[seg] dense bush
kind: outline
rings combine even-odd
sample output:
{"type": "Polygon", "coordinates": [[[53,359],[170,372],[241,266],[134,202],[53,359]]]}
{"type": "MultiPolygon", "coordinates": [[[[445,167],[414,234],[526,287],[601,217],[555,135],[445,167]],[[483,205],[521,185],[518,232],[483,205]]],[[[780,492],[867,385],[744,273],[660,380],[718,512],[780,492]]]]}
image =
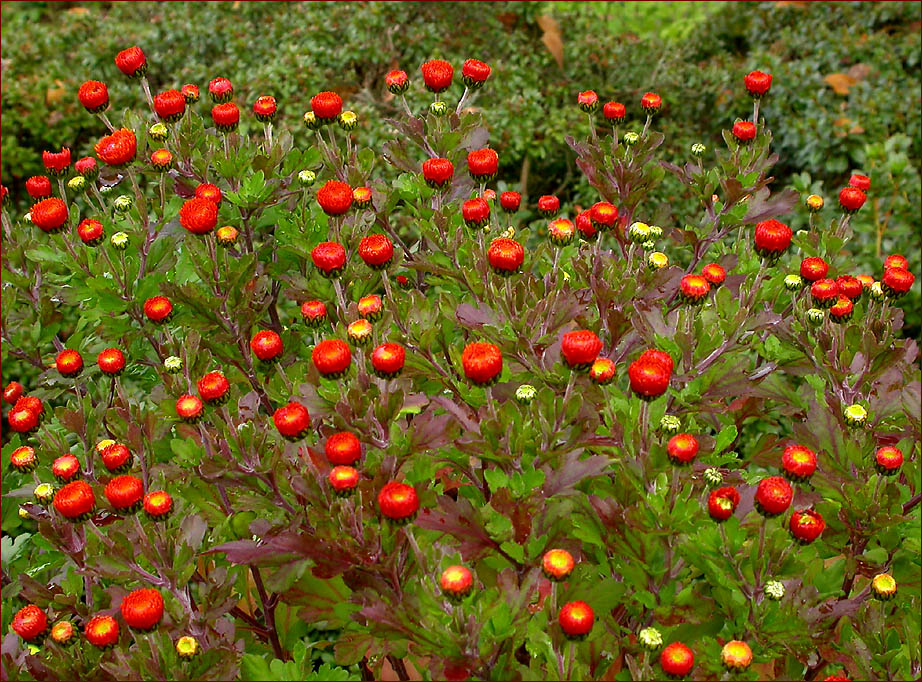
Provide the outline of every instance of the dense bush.
{"type": "MultiPolygon", "coordinates": [[[[917,272],[920,248],[915,219],[920,213],[920,109],[915,95],[920,87],[920,5],[906,2],[683,3],[679,6],[657,3],[132,3],[76,5],[61,13],[57,3],[7,3],[2,10],[7,39],[3,70],[2,181],[10,187],[41,171],[37,153],[66,143],[87,154],[96,135],[73,96],[77,86],[108,66],[124,35],[132,35],[164,70],[151,76],[154,90],[189,82],[203,83],[220,73],[246,74],[240,95],[250,102],[259,92],[273,92],[284,106],[282,116],[294,116],[306,106],[306,95],[327,87],[338,91],[361,117],[357,140],[374,149],[384,141],[378,119],[395,114],[398,104],[380,86],[383,75],[397,64],[417,64],[433,56],[459,61],[474,55],[491,63],[502,80],[475,102],[490,109],[503,150],[503,175],[510,187],[533,197],[551,192],[577,204],[590,205],[595,195],[576,169],[563,137],[584,124],[571,105],[573,92],[592,87],[610,99],[633,102],[650,87],[669,93],[661,123],[670,155],[681,155],[692,143],[718,144],[721,130],[731,124],[746,99],[736,86],[736,73],[764,67],[778,76],[778,98],[765,109],[782,162],[774,169],[779,184],[802,189],[805,182],[824,196],[846,182],[852,170],[886,181],[874,209],[855,217],[857,269],[870,273],[884,255],[901,243],[917,272]],[[545,48],[559,38],[562,54],[545,48]]],[[[668,177],[656,193],[660,223],[678,223],[694,206],[694,197],[668,177]]],[[[901,304],[907,316],[906,334],[920,338],[920,301],[914,293],[901,304]]],[[[113,95],[123,104],[140,104],[138,91],[113,83],[113,95]]],[[[295,143],[302,146],[308,138],[306,131],[292,127],[295,143]]],[[[411,105],[422,106],[425,99],[411,92],[411,105]]],[[[644,123],[630,112],[634,126],[644,123]]]]}
{"type": "MultiPolygon", "coordinates": [[[[562,209],[545,197],[502,211],[500,191],[520,174],[479,110],[505,89],[503,71],[493,73],[471,109],[458,101],[460,75],[449,76],[443,115],[421,87],[417,61],[398,65],[410,71],[410,90],[387,101],[388,119],[360,106],[357,129],[331,93],[315,96],[308,106],[331,122],[307,133],[285,97],[273,125],[250,113],[257,95],[285,93],[286,80],[238,89],[239,128],[226,104],[208,114],[207,75],[196,79],[204,95],[158,138],[156,113],[120,104],[146,98],[134,79],[115,78],[111,51],[93,76],[109,82],[114,126],[133,131],[138,149],[104,138],[104,119],[80,113],[104,169],[86,192],[62,179],[50,188],[69,210],[61,225],[57,198],[30,206],[30,224],[11,206],[29,206],[18,187],[3,205],[3,364],[45,408],[43,420],[8,387],[3,456],[14,468],[3,479],[3,518],[3,673],[8,678],[343,679],[382,675],[506,679],[646,679],[670,673],[713,679],[726,664],[744,678],[907,678],[919,676],[919,492],[920,380],[917,341],[902,337],[903,311],[895,305],[916,264],[869,255],[863,220],[904,222],[913,140],[883,137],[862,153],[873,172],[867,193],[830,184],[836,176],[798,174],[792,191],[776,182],[772,127],[786,89],[779,76],[754,112],[737,73],[726,72],[736,107],[709,148],[678,146],[659,128],[683,104],[679,94],[663,90],[665,105],[629,92],[625,122],[611,123],[572,89],[554,111],[569,122],[560,135],[587,184],[573,183],[562,209]],[[98,506],[85,520],[52,477],[51,461],[73,452],[98,506]],[[829,312],[817,307],[826,281],[811,290],[794,273],[811,274],[806,257],[823,258],[832,277],[872,273],[877,283],[844,280],[829,312]],[[39,646],[41,618],[9,624],[26,604],[84,629],[67,650],[57,629],[39,646]],[[156,495],[137,514],[130,486],[170,493],[173,513],[162,519],[156,495]],[[112,616],[122,629],[110,644],[96,616],[112,616]],[[824,186],[825,208],[807,211],[806,194],[824,186]],[[695,652],[687,670],[679,641],[695,652]],[[190,635],[201,653],[185,654],[190,635]]],[[[148,54],[154,94],[166,89],[168,66],[182,56],[164,49],[162,62],[148,54]]],[[[357,30],[341,16],[337,4],[323,10],[329,26],[357,30]]],[[[364,88],[382,101],[384,68],[364,88]]],[[[222,72],[240,86],[246,81],[229,57],[222,72]]],[[[369,5],[387,30],[391,5],[369,5]]],[[[887,256],[899,231],[886,231],[879,248],[887,256]]],[[[530,22],[527,6],[506,21],[530,22]]]]}

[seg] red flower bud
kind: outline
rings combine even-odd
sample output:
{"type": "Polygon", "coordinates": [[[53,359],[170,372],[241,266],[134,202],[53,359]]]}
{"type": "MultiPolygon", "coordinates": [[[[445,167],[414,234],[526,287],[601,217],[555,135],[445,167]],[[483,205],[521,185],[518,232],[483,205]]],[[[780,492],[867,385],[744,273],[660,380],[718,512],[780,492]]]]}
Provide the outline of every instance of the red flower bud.
{"type": "Polygon", "coordinates": [[[683,677],[689,674],[694,666],[694,656],[692,651],[687,646],[680,642],[673,642],[662,650],[660,658],[660,664],[664,672],[671,676],[683,677]]]}
{"type": "Polygon", "coordinates": [[[186,201],[180,209],[179,216],[180,224],[191,233],[198,235],[208,234],[216,227],[218,216],[218,206],[213,202],[207,199],[193,198],[186,201]]]}
{"type": "Polygon", "coordinates": [[[601,339],[593,332],[589,330],[578,330],[565,333],[561,340],[561,352],[568,366],[574,369],[588,369],[598,356],[603,346],[601,339]]]}
{"type": "Polygon", "coordinates": [[[693,435],[685,433],[680,433],[672,437],[667,444],[667,453],[669,457],[674,463],[681,464],[689,464],[697,455],[699,448],[699,444],[697,440],[693,435]]]}
{"type": "Polygon", "coordinates": [[[702,303],[709,293],[710,287],[710,283],[704,275],[688,274],[682,277],[679,287],[682,299],[686,302],[692,304],[702,303]]]}
{"type": "Polygon", "coordinates": [[[93,180],[99,175],[99,168],[96,159],[90,156],[79,159],[74,165],[75,171],[88,180],[93,180]]]}
{"type": "Polygon", "coordinates": [[[833,322],[843,323],[848,321],[851,317],[854,309],[854,305],[850,299],[843,295],[840,295],[835,303],[829,308],[830,318],[833,322]]]}
{"type": "Polygon", "coordinates": [[[253,106],[253,111],[257,119],[262,122],[270,122],[274,119],[277,112],[277,103],[275,97],[266,95],[257,98],[253,106]]]}
{"type": "Polygon", "coordinates": [[[408,77],[405,71],[399,70],[392,70],[385,77],[385,84],[387,88],[392,94],[397,95],[401,94],[407,91],[409,87],[408,77]]]}
{"type": "Polygon", "coordinates": [[[736,509],[740,501],[740,496],[738,491],[733,487],[724,487],[715,490],[710,493],[708,500],[708,511],[710,516],[717,521],[724,521],[732,516],[736,509]]]}
{"type": "Polygon", "coordinates": [[[897,298],[903,295],[909,291],[914,283],[915,277],[910,271],[901,268],[891,267],[886,270],[881,280],[882,287],[887,294],[892,297],[897,298]]]}
{"type": "Polygon", "coordinates": [[[602,357],[598,357],[592,364],[589,371],[590,379],[597,384],[602,385],[609,383],[614,378],[615,370],[615,365],[613,361],[608,358],[602,357]]]}
{"type": "Polygon", "coordinates": [[[907,259],[903,256],[899,254],[892,254],[887,257],[884,262],[884,270],[892,268],[901,268],[907,270],[909,269],[909,264],[907,259]]]}
{"type": "Polygon", "coordinates": [[[107,87],[105,83],[98,81],[91,80],[83,83],[78,90],[78,98],[81,104],[89,113],[94,114],[105,110],[109,104],[109,97],[107,87]]]}
{"type": "Polygon", "coordinates": [[[519,209],[521,201],[521,194],[518,192],[510,191],[506,191],[500,194],[500,204],[504,211],[510,213],[514,213],[519,209]]]}
{"type": "Polygon", "coordinates": [[[755,138],[757,131],[755,124],[750,121],[737,121],[733,126],[732,133],[740,142],[747,143],[755,138]]]}
{"type": "Polygon", "coordinates": [[[312,360],[315,367],[321,375],[327,378],[336,378],[344,373],[349,367],[351,363],[351,352],[347,344],[339,339],[331,339],[322,341],[313,348],[312,355],[312,360]]]}
{"type": "Polygon", "coordinates": [[[641,105],[645,112],[649,114],[655,113],[661,108],[662,102],[662,98],[656,93],[649,92],[644,94],[641,100],[641,105]]]}
{"type": "Polygon", "coordinates": [[[101,453],[99,453],[104,465],[109,472],[118,473],[125,472],[129,470],[133,461],[133,457],[131,451],[126,445],[119,443],[111,443],[104,448],[101,453]]]}
{"type": "Polygon", "coordinates": [[[626,107],[622,103],[616,102],[607,102],[603,108],[603,116],[610,121],[620,121],[626,116],[626,107]]]}
{"type": "Polygon", "coordinates": [[[488,385],[494,382],[502,372],[502,354],[499,348],[493,344],[489,343],[475,342],[467,345],[462,354],[462,366],[466,377],[476,385],[488,385]]]}
{"type": "Polygon", "coordinates": [[[775,516],[781,514],[790,506],[793,496],[793,491],[788,481],[781,477],[774,476],[762,479],[758,485],[755,496],[755,504],[760,513],[769,516],[775,516]]]}
{"type": "Polygon", "coordinates": [[[524,260],[524,249],[522,245],[514,239],[504,238],[497,238],[492,241],[488,249],[488,261],[491,267],[497,274],[504,275],[513,274],[519,270],[524,260]]]}
{"type": "Polygon", "coordinates": [[[782,460],[782,468],[786,477],[792,480],[799,481],[805,481],[816,471],[817,465],[817,456],[812,450],[802,445],[788,445],[783,451],[782,460]]]}
{"type": "Polygon", "coordinates": [[[328,476],[329,481],[331,486],[337,494],[343,495],[351,492],[357,487],[359,480],[359,473],[355,468],[347,466],[337,466],[332,468],[328,476]]]}
{"type": "Polygon", "coordinates": [[[206,199],[211,201],[218,206],[221,204],[223,197],[221,190],[216,185],[208,183],[200,183],[195,190],[195,197],[201,199],[206,199]]]}
{"type": "Polygon", "coordinates": [[[221,77],[217,77],[209,82],[208,87],[209,93],[214,103],[219,104],[228,102],[233,98],[234,89],[231,81],[226,78],[221,77]]]}
{"type": "Polygon", "coordinates": [[[795,511],[791,516],[789,523],[789,529],[792,536],[802,544],[810,544],[820,536],[825,529],[826,525],[822,517],[818,512],[809,509],[795,511]]]}
{"type": "Polygon", "coordinates": [[[329,216],[336,216],[344,214],[348,211],[352,204],[353,200],[353,192],[351,187],[346,183],[334,180],[329,180],[317,191],[317,200],[323,211],[329,216]]]}
{"type": "Polygon", "coordinates": [[[11,405],[16,403],[22,395],[24,390],[23,385],[16,381],[12,381],[3,389],[3,401],[11,405]]]}
{"type": "Polygon", "coordinates": [[[854,187],[845,187],[840,191],[839,198],[840,205],[847,214],[852,214],[856,212],[862,207],[866,200],[866,196],[864,192],[854,187]]]}
{"type": "Polygon", "coordinates": [[[491,73],[491,67],[484,62],[474,59],[467,59],[464,63],[462,69],[462,79],[466,86],[472,89],[476,89],[481,87],[489,77],[491,73]]]}
{"type": "Polygon", "coordinates": [[[358,252],[365,264],[374,269],[381,269],[387,267],[393,259],[394,251],[393,245],[389,237],[383,234],[373,234],[363,238],[360,242],[358,252]]]}
{"type": "Polygon", "coordinates": [[[152,588],[143,588],[132,591],[123,598],[120,609],[123,619],[130,628],[143,631],[152,629],[159,623],[163,616],[164,606],[163,598],[157,590],[152,588]]]}
{"type": "Polygon", "coordinates": [[[256,333],[251,340],[250,347],[260,361],[267,362],[277,359],[283,353],[283,345],[281,337],[276,332],[269,330],[263,330],[256,333]]]}
{"type": "Polygon", "coordinates": [[[378,505],[382,515],[393,520],[407,520],[417,512],[419,507],[419,500],[415,489],[410,485],[400,482],[392,481],[385,485],[378,494],[378,505]]]}
{"type": "Polygon", "coordinates": [[[371,354],[371,362],[376,375],[383,378],[391,378],[397,375],[403,369],[405,362],[405,349],[397,343],[385,343],[376,347],[371,354]]]}
{"type": "Polygon", "coordinates": [[[145,315],[151,322],[160,323],[167,321],[171,316],[173,311],[173,307],[170,300],[166,297],[162,296],[157,296],[146,299],[143,307],[145,315]]]}
{"type": "Polygon", "coordinates": [[[194,103],[198,101],[200,97],[199,89],[197,85],[193,84],[184,84],[180,90],[188,104],[194,103]]]}
{"type": "Polygon", "coordinates": [[[66,203],[60,199],[55,197],[51,197],[35,203],[30,211],[30,214],[32,223],[46,233],[54,233],[64,228],[68,218],[68,209],[66,203]]]}
{"type": "Polygon", "coordinates": [[[471,228],[482,228],[489,222],[490,212],[490,207],[488,202],[480,197],[465,201],[462,205],[462,216],[467,226],[471,228]]]}
{"type": "Polygon", "coordinates": [[[277,429],[282,436],[290,440],[298,440],[304,437],[310,428],[310,417],[307,408],[298,402],[292,401],[286,405],[277,409],[273,415],[273,421],[277,429]]]}
{"type": "Polygon", "coordinates": [[[661,351],[651,350],[644,353],[629,366],[628,374],[632,391],[642,399],[651,400],[664,394],[668,388],[673,368],[673,361],[671,357],[661,351]]]}
{"type": "Polygon", "coordinates": [[[84,629],[84,633],[88,642],[98,648],[103,649],[114,645],[118,642],[119,636],[119,628],[118,623],[112,616],[103,616],[97,615],[90,619],[87,623],[84,629]]]}
{"type": "Polygon", "coordinates": [[[81,471],[81,466],[77,457],[69,453],[55,459],[52,465],[52,472],[56,479],[65,483],[70,481],[80,475],[81,471]]]}
{"type": "Polygon", "coordinates": [[[125,357],[123,352],[117,348],[108,348],[99,353],[97,359],[98,366],[103,373],[112,376],[118,376],[124,369],[126,362],[125,357]]]}
{"type": "Polygon", "coordinates": [[[876,466],[879,472],[886,475],[891,475],[898,472],[904,460],[904,455],[900,449],[892,446],[886,446],[877,450],[875,454],[875,460],[876,466]]]}
{"type": "Polygon", "coordinates": [[[135,511],[139,508],[144,494],[142,481],[137,477],[130,475],[120,475],[110,480],[105,489],[105,495],[110,505],[117,511],[128,513],[135,511]]]}
{"type": "Polygon", "coordinates": [[[597,110],[599,99],[597,93],[592,90],[588,90],[578,93],[577,103],[580,110],[589,114],[593,113],[597,110]]]}
{"type": "Polygon", "coordinates": [[[43,199],[52,195],[52,187],[50,179],[45,176],[34,176],[27,179],[25,183],[25,187],[28,194],[34,199],[43,199]]]}
{"type": "Polygon", "coordinates": [[[353,434],[349,432],[339,432],[329,437],[326,441],[324,451],[326,457],[330,464],[337,465],[352,465],[360,459],[362,454],[361,444],[358,438],[353,434]]]}
{"type": "Polygon", "coordinates": [[[814,282],[811,286],[810,290],[813,301],[816,306],[824,308],[829,308],[836,302],[839,296],[838,286],[834,280],[828,279],[821,279],[814,282]]]}
{"type": "Polygon", "coordinates": [[[849,186],[856,188],[866,193],[870,189],[871,181],[868,176],[858,174],[854,174],[850,177],[849,186]]]}
{"type": "Polygon", "coordinates": [[[311,255],[314,266],[326,277],[336,277],[341,273],[345,266],[346,262],[346,253],[344,247],[340,244],[336,242],[321,242],[311,251],[311,255]]]}
{"type": "Polygon", "coordinates": [[[498,169],[498,155],[496,151],[492,149],[485,148],[468,153],[467,158],[468,171],[473,179],[481,181],[487,181],[491,180],[496,176],[498,169]]]}
{"type": "Polygon", "coordinates": [[[30,604],[17,612],[13,618],[11,625],[14,632],[27,642],[38,640],[45,634],[48,629],[48,620],[46,614],[37,606],[30,604]]]}
{"type": "Polygon", "coordinates": [[[303,302],[300,309],[302,317],[307,325],[312,326],[317,326],[323,322],[326,318],[327,313],[326,306],[322,301],[313,300],[303,302]]]}
{"type": "Polygon", "coordinates": [[[546,217],[552,217],[556,215],[560,208],[560,202],[558,197],[549,195],[543,195],[538,199],[537,206],[539,213],[546,217]]]}
{"type": "Polygon", "coordinates": [[[314,95],[311,99],[311,108],[317,119],[323,122],[330,122],[336,119],[342,111],[343,105],[342,99],[336,92],[326,91],[314,95]]]}
{"type": "Polygon", "coordinates": [[[79,480],[67,484],[57,491],[53,501],[53,505],[57,512],[69,520],[79,520],[85,517],[95,509],[96,502],[93,490],[87,482],[79,480]]]}
{"type": "Polygon", "coordinates": [[[769,91],[772,81],[772,75],[757,70],[751,72],[744,77],[744,84],[747,91],[755,98],[760,98],[769,91]]]}
{"type": "Polygon", "coordinates": [[[115,64],[120,71],[127,76],[139,78],[145,74],[147,69],[146,56],[138,46],[134,46],[118,53],[115,58],[115,64]]]}
{"type": "Polygon", "coordinates": [[[450,63],[446,61],[437,59],[425,62],[421,67],[421,71],[425,86],[429,90],[435,93],[439,93],[448,89],[451,85],[453,78],[454,70],[450,63]]]}
{"type": "Polygon", "coordinates": [[[807,257],[802,260],[800,267],[800,274],[803,279],[807,281],[812,282],[825,278],[828,272],[829,268],[828,264],[820,257],[807,257]]]}
{"type": "Polygon", "coordinates": [[[560,611],[558,619],[559,624],[565,635],[570,638],[576,638],[585,636],[591,631],[594,624],[594,613],[591,607],[585,601],[572,601],[565,604],[560,611]]]}
{"type": "Polygon", "coordinates": [[[774,219],[770,219],[757,224],[755,228],[754,239],[756,251],[764,257],[771,259],[777,258],[789,247],[793,234],[792,230],[786,225],[774,219]]]}
{"type": "Polygon", "coordinates": [[[56,356],[56,368],[61,375],[65,377],[74,377],[80,374],[83,369],[83,362],[82,357],[78,351],[71,349],[64,349],[56,356]]]}
{"type": "Polygon", "coordinates": [[[218,104],[213,107],[211,113],[214,125],[219,130],[223,132],[231,132],[235,130],[239,124],[240,114],[238,107],[232,102],[227,102],[222,104],[218,104]]]}
{"type": "Polygon", "coordinates": [[[186,104],[185,98],[179,90],[171,89],[157,94],[153,99],[154,109],[158,117],[162,120],[168,122],[174,122],[179,120],[185,112],[186,104]]]}
{"type": "Polygon", "coordinates": [[[454,172],[453,164],[447,159],[443,158],[431,158],[423,162],[422,169],[423,175],[426,182],[429,186],[437,189],[445,187],[451,180],[454,172]]]}
{"type": "Polygon", "coordinates": [[[227,396],[230,386],[228,381],[224,375],[218,371],[213,371],[203,376],[197,383],[198,392],[203,401],[210,404],[216,404],[222,402],[227,396]]]}
{"type": "Polygon", "coordinates": [[[702,267],[702,275],[711,285],[716,287],[721,285],[725,280],[726,276],[726,272],[724,268],[718,264],[712,263],[702,267]]]}
{"type": "Polygon", "coordinates": [[[100,160],[109,165],[115,167],[125,166],[135,159],[137,148],[137,141],[134,133],[128,129],[122,128],[102,138],[95,146],[96,153],[100,160]]]}
{"type": "Polygon", "coordinates": [[[184,421],[191,423],[197,422],[202,416],[204,409],[204,405],[202,401],[199,397],[190,394],[186,394],[179,397],[176,402],[175,407],[178,417],[184,421]]]}

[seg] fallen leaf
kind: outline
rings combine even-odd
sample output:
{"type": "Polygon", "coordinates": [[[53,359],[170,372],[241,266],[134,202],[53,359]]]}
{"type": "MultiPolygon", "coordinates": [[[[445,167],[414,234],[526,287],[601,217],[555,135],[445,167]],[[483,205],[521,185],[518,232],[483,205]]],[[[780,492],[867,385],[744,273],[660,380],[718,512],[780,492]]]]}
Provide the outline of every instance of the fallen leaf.
{"type": "Polygon", "coordinates": [[[555,59],[559,67],[563,69],[563,44],[561,32],[559,24],[554,18],[548,15],[543,15],[537,18],[538,26],[543,30],[542,41],[555,59]]]}
{"type": "Polygon", "coordinates": [[[868,64],[860,63],[855,64],[848,70],[847,75],[857,81],[865,80],[871,73],[871,68],[868,64]]]}
{"type": "Polygon", "coordinates": [[[89,13],[89,8],[81,7],[77,6],[79,7],[74,7],[67,10],[67,14],[78,15],[84,15],[89,13]]]}
{"type": "Polygon", "coordinates": [[[824,81],[832,87],[836,94],[843,95],[847,95],[851,86],[855,85],[858,81],[847,74],[843,73],[833,73],[824,77],[824,81]]]}

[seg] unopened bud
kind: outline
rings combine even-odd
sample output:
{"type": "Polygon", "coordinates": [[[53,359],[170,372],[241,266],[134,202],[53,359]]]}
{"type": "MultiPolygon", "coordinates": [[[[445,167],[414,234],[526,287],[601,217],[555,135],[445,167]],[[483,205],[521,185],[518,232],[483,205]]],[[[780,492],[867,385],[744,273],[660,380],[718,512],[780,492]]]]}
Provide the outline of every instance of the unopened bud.
{"type": "Polygon", "coordinates": [[[129,236],[124,232],[118,232],[113,234],[110,240],[111,244],[117,249],[121,250],[125,250],[129,243],[129,236]]]}
{"type": "Polygon", "coordinates": [[[523,404],[528,404],[536,397],[537,391],[534,386],[527,384],[523,384],[516,389],[515,396],[517,401],[523,404]]]}
{"type": "Polygon", "coordinates": [[[314,172],[310,170],[303,170],[298,173],[298,180],[301,185],[307,187],[312,186],[316,179],[316,176],[314,172]]]}
{"type": "Polygon", "coordinates": [[[80,193],[84,192],[87,188],[87,181],[85,177],[79,175],[70,179],[67,183],[67,188],[74,192],[80,193]]]}

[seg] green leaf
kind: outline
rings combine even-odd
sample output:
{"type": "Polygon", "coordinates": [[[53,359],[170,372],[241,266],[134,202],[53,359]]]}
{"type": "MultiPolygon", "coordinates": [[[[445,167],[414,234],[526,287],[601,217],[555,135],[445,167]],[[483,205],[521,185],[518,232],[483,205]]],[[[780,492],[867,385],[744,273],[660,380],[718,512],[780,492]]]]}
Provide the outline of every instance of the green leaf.
{"type": "Polygon", "coordinates": [[[714,453],[719,454],[729,446],[737,438],[738,432],[736,425],[730,425],[721,429],[715,440],[714,453]]]}

